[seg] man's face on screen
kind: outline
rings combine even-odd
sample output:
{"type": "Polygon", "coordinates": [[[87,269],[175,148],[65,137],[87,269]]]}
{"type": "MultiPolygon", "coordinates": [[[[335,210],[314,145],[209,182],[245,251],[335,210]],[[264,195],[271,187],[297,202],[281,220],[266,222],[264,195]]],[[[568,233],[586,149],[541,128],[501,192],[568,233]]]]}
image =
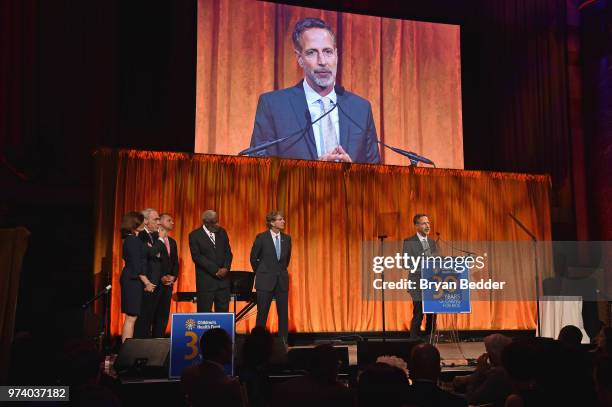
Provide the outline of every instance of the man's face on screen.
{"type": "Polygon", "coordinates": [[[326,29],[318,28],[312,28],[303,32],[301,36],[301,41],[302,48],[301,52],[297,52],[298,56],[298,64],[303,68],[305,78],[310,86],[316,90],[322,90],[334,85],[337,71],[337,52],[332,35],[326,29]]]}

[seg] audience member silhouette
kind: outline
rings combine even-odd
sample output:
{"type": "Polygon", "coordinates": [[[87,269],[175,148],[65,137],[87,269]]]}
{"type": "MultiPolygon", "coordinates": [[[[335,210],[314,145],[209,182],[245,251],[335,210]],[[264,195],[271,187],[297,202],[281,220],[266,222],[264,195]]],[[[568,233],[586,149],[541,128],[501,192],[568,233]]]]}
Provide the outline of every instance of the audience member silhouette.
{"type": "Polygon", "coordinates": [[[400,368],[383,363],[375,363],[367,368],[360,374],[358,382],[358,407],[399,407],[408,405],[409,382],[405,372],[400,368]]]}
{"type": "Polygon", "coordinates": [[[224,365],[232,361],[232,340],[224,329],[214,328],[203,333],[200,340],[200,351],[202,358],[201,363],[187,367],[183,372],[181,379],[181,384],[189,406],[241,407],[245,405],[240,383],[226,374],[224,370],[224,365]]]}
{"type": "Polygon", "coordinates": [[[466,401],[470,404],[474,405],[483,404],[491,404],[495,406],[503,406],[507,397],[512,392],[512,384],[508,375],[501,362],[501,355],[502,351],[512,340],[507,336],[500,334],[493,334],[484,338],[486,352],[478,358],[476,368],[474,373],[466,376],[461,376],[455,377],[453,383],[456,389],[465,388],[466,394],[466,401]]]}
{"type": "Polygon", "coordinates": [[[313,351],[311,363],[307,375],[292,379],[278,385],[273,391],[272,406],[277,407],[285,406],[300,407],[316,406],[321,407],[349,407],[353,405],[353,399],[349,388],[337,380],[338,371],[340,364],[340,360],[336,351],[331,345],[318,345],[313,351]]]}
{"type": "Polygon", "coordinates": [[[239,374],[241,382],[245,385],[247,391],[250,407],[263,407],[269,404],[271,397],[271,384],[269,379],[269,375],[271,367],[271,361],[274,349],[274,338],[266,328],[261,326],[255,326],[246,338],[242,350],[241,364],[239,368],[239,374]]]}
{"type": "Polygon", "coordinates": [[[573,325],[565,325],[560,331],[558,336],[558,340],[567,347],[571,349],[579,349],[583,338],[583,335],[579,328],[573,325]]]}
{"type": "Polygon", "coordinates": [[[426,343],[422,343],[417,345],[412,349],[409,364],[409,370],[412,383],[410,387],[409,398],[410,403],[420,407],[449,406],[467,406],[465,399],[457,395],[452,394],[439,388],[438,381],[441,370],[440,363],[440,353],[433,345],[426,343]]]}

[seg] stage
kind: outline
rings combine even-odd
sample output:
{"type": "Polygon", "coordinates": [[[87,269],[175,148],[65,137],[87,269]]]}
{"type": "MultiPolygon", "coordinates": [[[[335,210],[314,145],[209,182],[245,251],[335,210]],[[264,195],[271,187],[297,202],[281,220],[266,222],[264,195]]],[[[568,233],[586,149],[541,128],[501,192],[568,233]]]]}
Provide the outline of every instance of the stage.
{"type": "MultiPolygon", "coordinates": [[[[100,285],[112,284],[109,335],[118,335],[122,324],[119,277],[123,264],[118,226],[121,216],[128,211],[152,208],[172,214],[176,222],[171,236],[177,241],[180,267],[175,292],[195,291],[195,269],[189,251],[188,234],[202,225],[201,214],[205,209],[214,209],[228,234],[234,256],[231,269],[250,271],[249,254],[255,236],[265,228],[264,217],[272,209],[283,209],[294,247],[289,268],[289,333],[305,334],[382,331],[380,293],[362,285],[361,270],[368,248],[375,248],[380,219],[395,219],[388,232],[388,241],[400,242],[414,233],[413,213],[428,213],[432,223],[432,236],[438,234],[446,241],[478,241],[505,242],[512,252],[505,256],[489,257],[489,269],[512,276],[517,282],[510,297],[490,289],[485,299],[471,302],[471,312],[450,319],[440,318],[440,328],[451,325],[458,330],[530,330],[536,327],[536,308],[533,294],[534,268],[533,259],[520,253],[529,239],[508,214],[518,217],[540,240],[551,240],[549,176],[462,170],[320,162],[295,160],[127,150],[102,149],[96,152],[97,184],[96,226],[93,270],[100,285]]],[[[409,329],[412,306],[410,299],[386,301],[386,330],[404,332],[409,329]]],[[[172,301],[171,312],[194,312],[194,304],[172,301]]],[[[253,315],[237,324],[237,333],[249,332],[256,320],[253,315]]],[[[268,328],[274,332],[277,326],[276,311],[271,311],[268,328]]]]}

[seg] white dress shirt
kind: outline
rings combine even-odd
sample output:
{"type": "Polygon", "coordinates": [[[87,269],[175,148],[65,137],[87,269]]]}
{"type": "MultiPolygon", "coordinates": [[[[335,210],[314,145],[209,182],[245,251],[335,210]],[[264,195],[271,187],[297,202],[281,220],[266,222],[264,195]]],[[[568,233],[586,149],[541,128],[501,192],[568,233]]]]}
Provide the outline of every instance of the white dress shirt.
{"type": "MultiPolygon", "coordinates": [[[[305,78],[303,81],[303,87],[305,92],[307,104],[310,113],[311,121],[314,121],[323,114],[321,100],[322,96],[317,93],[308,83],[305,78]]],[[[322,123],[324,119],[323,119],[313,125],[313,130],[317,151],[318,158],[319,157],[326,153],[323,151],[323,140],[322,123]]],[[[328,115],[330,116],[336,132],[337,144],[340,145],[339,138],[339,117],[338,108],[336,108],[328,115]]],[[[326,97],[330,99],[334,106],[337,102],[337,96],[335,90],[333,89],[326,97]]]]}
{"type": "Polygon", "coordinates": [[[214,244],[216,244],[215,240],[214,233],[209,230],[203,225],[204,226],[202,226],[205,232],[209,238],[212,242],[214,244]]]}

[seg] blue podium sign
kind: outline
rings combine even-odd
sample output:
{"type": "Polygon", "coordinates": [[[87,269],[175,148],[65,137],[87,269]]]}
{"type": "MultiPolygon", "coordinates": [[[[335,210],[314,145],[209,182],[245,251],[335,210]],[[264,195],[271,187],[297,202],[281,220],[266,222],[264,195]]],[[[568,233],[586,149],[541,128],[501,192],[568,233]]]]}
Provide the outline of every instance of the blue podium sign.
{"type": "Polygon", "coordinates": [[[467,287],[469,282],[469,268],[466,268],[463,262],[457,262],[449,259],[440,267],[429,267],[422,270],[421,284],[426,284],[427,288],[422,287],[423,313],[449,314],[466,313],[471,313],[470,291],[469,288],[461,288],[462,286],[467,287]],[[464,284],[460,284],[463,280],[464,284]]]}
{"type": "MultiPolygon", "coordinates": [[[[185,367],[201,362],[201,356],[199,346],[199,342],[202,334],[207,331],[214,328],[222,328],[229,334],[233,345],[235,336],[234,313],[176,313],[172,315],[171,328],[171,341],[169,371],[169,378],[179,378],[185,367]]],[[[233,351],[232,354],[232,363],[225,365],[225,373],[233,376],[233,351]]]]}

